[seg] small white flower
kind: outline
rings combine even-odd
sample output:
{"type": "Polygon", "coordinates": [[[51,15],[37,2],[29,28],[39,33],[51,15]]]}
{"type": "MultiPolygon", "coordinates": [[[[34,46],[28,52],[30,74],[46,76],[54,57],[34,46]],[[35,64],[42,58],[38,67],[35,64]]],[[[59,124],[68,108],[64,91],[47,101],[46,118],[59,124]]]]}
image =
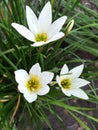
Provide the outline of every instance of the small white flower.
{"type": "Polygon", "coordinates": [[[40,63],[36,63],[36,64],[32,66],[29,72],[29,74],[23,69],[22,69],[15,71],[15,77],[16,81],[18,84],[18,88],[21,93],[23,93],[24,96],[26,100],[30,103],[36,100],[37,99],[37,95],[44,95],[48,93],[50,89],[48,85],[46,84],[50,83],[53,78],[54,74],[50,72],[47,71],[41,72],[41,68],[39,64],[40,63]]]}
{"type": "Polygon", "coordinates": [[[90,82],[84,79],[79,78],[79,77],[81,74],[83,70],[84,66],[85,65],[81,65],[76,67],[69,71],[69,70],[66,64],[62,67],[60,74],[60,76],[57,75],[56,78],[56,80],[58,84],[61,88],[62,91],[65,95],[70,96],[72,95],[83,99],[88,99],[88,98],[87,94],[79,87],[82,87],[90,83],[90,82]]]}
{"type": "Polygon", "coordinates": [[[34,47],[41,46],[49,43],[50,42],[57,40],[63,37],[64,35],[64,33],[60,31],[67,18],[66,16],[63,16],[52,23],[52,11],[50,2],[47,2],[43,9],[42,10],[38,18],[37,17],[33,11],[29,6],[26,6],[26,15],[27,21],[29,28],[28,30],[25,26],[15,23],[10,24],[22,35],[22,36],[31,41],[35,43],[31,45],[34,47]]]}

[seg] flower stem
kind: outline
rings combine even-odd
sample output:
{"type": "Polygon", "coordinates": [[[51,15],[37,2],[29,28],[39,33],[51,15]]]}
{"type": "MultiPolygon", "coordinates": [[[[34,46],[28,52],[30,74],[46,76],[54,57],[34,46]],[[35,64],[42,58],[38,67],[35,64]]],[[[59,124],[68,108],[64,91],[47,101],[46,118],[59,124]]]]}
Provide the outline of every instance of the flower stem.
{"type": "Polygon", "coordinates": [[[20,101],[20,96],[19,94],[17,104],[13,114],[12,116],[9,124],[10,124],[10,127],[12,125],[12,121],[13,121],[16,114],[19,107],[20,101]]]}

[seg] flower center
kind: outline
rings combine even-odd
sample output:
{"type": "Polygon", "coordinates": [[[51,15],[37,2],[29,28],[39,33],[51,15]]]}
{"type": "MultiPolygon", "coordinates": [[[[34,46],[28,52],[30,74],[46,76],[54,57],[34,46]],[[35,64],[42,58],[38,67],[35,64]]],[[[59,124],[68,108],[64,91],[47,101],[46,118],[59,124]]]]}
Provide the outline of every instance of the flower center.
{"type": "Polygon", "coordinates": [[[35,40],[37,42],[44,41],[45,43],[48,39],[48,38],[46,33],[41,33],[43,34],[37,34],[35,40]]]}
{"type": "Polygon", "coordinates": [[[32,76],[31,78],[26,84],[27,89],[31,92],[37,92],[41,87],[41,83],[39,82],[39,78],[36,76],[32,76]]]}
{"type": "Polygon", "coordinates": [[[63,79],[61,82],[62,87],[65,89],[70,89],[70,87],[71,83],[69,79],[63,79]]]}

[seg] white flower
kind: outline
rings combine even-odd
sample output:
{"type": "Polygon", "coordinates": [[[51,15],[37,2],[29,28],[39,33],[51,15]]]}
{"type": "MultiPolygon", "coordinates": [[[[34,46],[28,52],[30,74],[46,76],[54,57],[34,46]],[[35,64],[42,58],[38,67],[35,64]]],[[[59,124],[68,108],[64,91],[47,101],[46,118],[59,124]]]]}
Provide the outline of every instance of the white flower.
{"type": "Polygon", "coordinates": [[[40,46],[50,43],[48,42],[51,42],[57,40],[63,37],[64,35],[64,33],[60,31],[67,18],[66,16],[63,16],[52,23],[52,11],[50,2],[47,2],[43,9],[42,10],[39,16],[39,18],[37,18],[37,17],[34,12],[33,12],[29,6],[26,6],[26,15],[27,21],[29,28],[28,30],[25,26],[15,23],[10,24],[22,35],[22,36],[31,41],[35,43],[31,45],[35,47],[40,46]]]}
{"type": "Polygon", "coordinates": [[[41,68],[39,64],[40,63],[36,63],[36,64],[32,66],[29,72],[29,74],[23,69],[22,69],[15,71],[15,77],[16,81],[18,84],[18,88],[21,93],[23,93],[24,96],[26,100],[30,103],[36,100],[37,99],[37,95],[44,95],[48,93],[50,89],[48,85],[46,84],[50,83],[53,78],[54,74],[50,72],[47,71],[41,72],[41,68]]]}
{"type": "Polygon", "coordinates": [[[87,94],[79,87],[82,87],[90,83],[90,82],[84,79],[79,78],[79,77],[81,74],[83,70],[84,66],[85,65],[81,65],[76,67],[69,71],[69,70],[66,64],[62,67],[60,74],[60,76],[57,75],[56,78],[56,80],[58,84],[61,88],[62,91],[65,95],[70,96],[72,95],[83,99],[88,99],[88,98],[87,94]]]}

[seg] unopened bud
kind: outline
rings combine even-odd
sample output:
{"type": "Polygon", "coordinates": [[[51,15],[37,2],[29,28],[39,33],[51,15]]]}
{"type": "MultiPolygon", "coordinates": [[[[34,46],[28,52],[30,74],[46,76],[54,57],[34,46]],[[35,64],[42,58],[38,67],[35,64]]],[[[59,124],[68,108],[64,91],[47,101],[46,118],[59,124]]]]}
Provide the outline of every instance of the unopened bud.
{"type": "Polygon", "coordinates": [[[67,24],[66,29],[65,35],[67,36],[69,32],[70,32],[73,27],[74,23],[74,20],[72,20],[67,24]]]}

